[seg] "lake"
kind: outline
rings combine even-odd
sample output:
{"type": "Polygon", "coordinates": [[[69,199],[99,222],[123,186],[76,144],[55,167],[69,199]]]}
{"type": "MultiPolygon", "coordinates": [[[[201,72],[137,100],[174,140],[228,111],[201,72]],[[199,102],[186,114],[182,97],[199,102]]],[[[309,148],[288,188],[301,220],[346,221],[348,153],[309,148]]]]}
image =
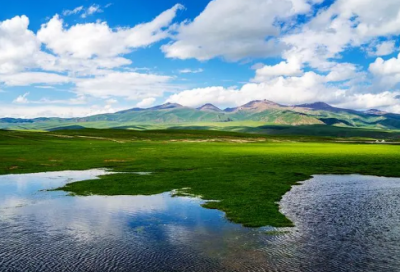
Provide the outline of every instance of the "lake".
{"type": "Polygon", "coordinates": [[[84,171],[69,171],[0,176],[0,271],[7,271],[312,271],[399,271],[400,264],[400,179],[354,175],[317,175],[302,184],[294,186],[280,201],[280,210],[295,223],[295,227],[279,229],[270,227],[251,229],[227,221],[222,211],[205,209],[200,199],[184,197],[172,197],[169,192],[151,196],[92,196],[84,197],[68,196],[65,192],[45,190],[59,187],[69,182],[92,179],[105,174],[113,174],[102,168],[84,171]]]}

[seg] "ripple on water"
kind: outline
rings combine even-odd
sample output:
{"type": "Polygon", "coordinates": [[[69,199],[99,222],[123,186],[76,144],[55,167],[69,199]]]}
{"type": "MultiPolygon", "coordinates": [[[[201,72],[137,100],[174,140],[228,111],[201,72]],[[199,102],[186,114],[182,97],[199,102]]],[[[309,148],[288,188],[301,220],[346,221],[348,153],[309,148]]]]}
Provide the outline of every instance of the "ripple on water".
{"type": "Polygon", "coordinates": [[[312,179],[292,188],[283,198],[281,202],[281,211],[295,222],[297,231],[290,239],[298,245],[294,256],[306,271],[400,271],[400,179],[357,175],[317,175],[312,179]]]}

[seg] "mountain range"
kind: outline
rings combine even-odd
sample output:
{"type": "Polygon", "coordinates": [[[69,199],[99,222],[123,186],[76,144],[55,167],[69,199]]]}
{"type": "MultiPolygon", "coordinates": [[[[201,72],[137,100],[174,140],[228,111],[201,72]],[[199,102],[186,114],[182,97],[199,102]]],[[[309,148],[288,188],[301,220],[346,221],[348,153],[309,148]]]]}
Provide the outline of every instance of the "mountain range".
{"type": "Polygon", "coordinates": [[[390,113],[374,109],[366,111],[359,111],[334,107],[322,102],[318,102],[291,106],[283,105],[267,100],[255,100],[237,107],[221,109],[209,103],[197,108],[193,108],[174,103],[169,103],[149,108],[134,108],[118,112],[78,118],[36,118],[32,119],[0,118],[0,129],[34,129],[51,130],[63,128],[77,128],[81,127],[104,128],[141,128],[145,125],[149,125],[162,127],[177,126],[207,125],[211,124],[223,127],[240,124],[244,126],[248,124],[252,126],[271,125],[286,125],[290,126],[311,125],[321,125],[341,127],[368,128],[392,130],[400,129],[400,114],[390,113]]]}

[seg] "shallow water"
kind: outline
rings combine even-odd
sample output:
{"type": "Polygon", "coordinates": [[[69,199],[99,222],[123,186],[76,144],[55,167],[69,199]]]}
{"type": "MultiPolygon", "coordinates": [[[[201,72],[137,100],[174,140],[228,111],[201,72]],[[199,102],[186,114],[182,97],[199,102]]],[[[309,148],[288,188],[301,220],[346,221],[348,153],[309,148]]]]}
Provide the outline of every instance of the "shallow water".
{"type": "Polygon", "coordinates": [[[296,230],[288,239],[288,243],[294,242],[297,246],[294,256],[297,265],[303,271],[400,271],[400,179],[369,176],[351,175],[340,176],[336,175],[317,175],[312,179],[292,188],[283,198],[281,202],[281,211],[289,217],[296,225],[296,230]]]}
{"type": "Polygon", "coordinates": [[[296,228],[280,229],[269,228],[253,229],[246,228],[226,221],[223,212],[201,208],[201,200],[182,197],[171,197],[169,193],[150,196],[72,197],[63,192],[50,192],[42,190],[59,187],[69,182],[94,178],[108,172],[100,170],[54,172],[34,174],[0,176],[0,271],[226,271],[398,271],[400,262],[400,179],[394,179],[353,175],[349,176],[317,176],[301,185],[295,186],[281,200],[281,210],[296,223],[296,228]],[[266,234],[266,230],[282,231],[276,235],[266,234]]]}
{"type": "MultiPolygon", "coordinates": [[[[215,210],[209,210],[201,207],[202,200],[179,197],[172,198],[169,193],[150,196],[117,196],[107,197],[101,196],[79,197],[68,196],[63,192],[43,191],[61,186],[68,182],[95,178],[99,175],[108,174],[103,170],[91,170],[87,171],[70,171],[33,174],[0,176],[0,271],[107,271],[111,270],[128,271],[210,271],[235,270],[236,263],[226,263],[232,255],[239,256],[234,249],[252,247],[248,237],[252,237],[258,230],[245,229],[238,225],[226,221],[222,212],[215,210]]],[[[240,264],[242,268],[251,265],[244,259],[240,264]]]]}

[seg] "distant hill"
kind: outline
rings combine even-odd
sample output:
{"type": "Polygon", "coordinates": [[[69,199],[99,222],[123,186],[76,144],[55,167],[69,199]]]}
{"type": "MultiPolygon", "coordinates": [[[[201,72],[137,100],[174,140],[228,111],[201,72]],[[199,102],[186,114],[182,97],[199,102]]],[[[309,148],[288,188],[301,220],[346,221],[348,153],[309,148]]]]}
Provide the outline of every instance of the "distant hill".
{"type": "Polygon", "coordinates": [[[214,104],[207,103],[202,106],[197,108],[197,110],[204,111],[220,112],[222,111],[221,109],[213,105],[214,104]]]}
{"type": "Polygon", "coordinates": [[[90,127],[97,128],[138,128],[155,127],[198,126],[205,127],[209,124],[222,127],[251,126],[278,125],[298,126],[305,125],[319,125],[340,127],[361,128],[395,130],[400,129],[400,115],[373,109],[364,112],[348,109],[337,108],[323,102],[318,102],[291,106],[283,105],[267,100],[254,100],[240,106],[222,110],[214,105],[209,103],[197,108],[186,107],[176,103],[168,103],[148,108],[134,108],[114,113],[96,115],[79,118],[38,118],[32,119],[0,118],[0,129],[31,129],[52,130],[62,128],[90,127]]]}
{"type": "Polygon", "coordinates": [[[306,108],[307,108],[315,110],[322,110],[335,111],[340,110],[340,108],[336,108],[326,103],[322,102],[313,102],[315,103],[311,103],[298,105],[295,107],[306,108]]]}

